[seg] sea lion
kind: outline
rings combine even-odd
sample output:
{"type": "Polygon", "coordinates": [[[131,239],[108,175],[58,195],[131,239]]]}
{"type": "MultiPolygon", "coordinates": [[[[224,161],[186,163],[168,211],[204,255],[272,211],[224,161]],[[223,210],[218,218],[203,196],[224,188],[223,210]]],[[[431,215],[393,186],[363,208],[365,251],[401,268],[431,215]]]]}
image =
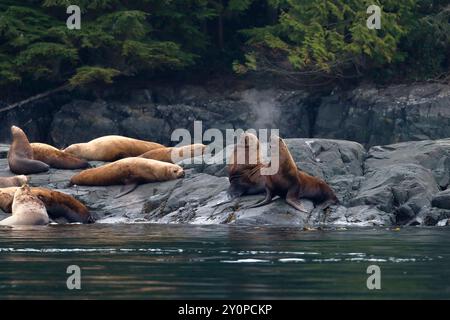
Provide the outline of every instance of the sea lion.
{"type": "Polygon", "coordinates": [[[32,193],[30,187],[27,185],[25,185],[16,189],[13,197],[12,210],[12,216],[0,221],[0,225],[11,226],[16,226],[23,225],[21,226],[40,225],[47,225],[49,222],[49,218],[44,203],[36,196],[32,193]]]}
{"type": "Polygon", "coordinates": [[[17,175],[19,176],[5,177],[0,177],[0,188],[11,187],[19,187],[27,183],[28,182],[28,178],[24,175],[17,175]]]}
{"type": "MultiPolygon", "coordinates": [[[[57,191],[39,187],[32,187],[31,190],[32,194],[39,198],[45,205],[49,217],[54,220],[59,220],[63,218],[68,222],[92,223],[94,220],[89,211],[82,203],[73,197],[64,193],[57,191]]],[[[13,197],[18,188],[16,187],[12,187],[8,188],[0,188],[0,208],[5,212],[12,212],[13,197]]]]}
{"type": "Polygon", "coordinates": [[[266,199],[250,207],[258,207],[270,203],[275,196],[279,196],[285,200],[290,205],[299,211],[306,212],[303,205],[299,200],[301,198],[306,198],[311,200],[315,203],[337,203],[338,199],[330,187],[322,180],[311,176],[304,172],[300,171],[297,167],[295,162],[292,157],[286,144],[280,137],[277,137],[279,145],[279,167],[277,173],[273,175],[263,175],[266,193],[266,199]]]}
{"type": "Polygon", "coordinates": [[[58,169],[83,169],[89,166],[88,162],[77,158],[54,147],[50,145],[42,143],[30,143],[33,151],[33,159],[41,161],[49,165],[50,167],[58,169]]]}
{"type": "Polygon", "coordinates": [[[128,157],[136,157],[143,154],[148,151],[160,148],[164,148],[164,146],[160,144],[126,137],[113,135],[98,138],[85,143],[73,144],[63,150],[64,152],[85,160],[100,161],[114,161],[128,157]]]}
{"type": "Polygon", "coordinates": [[[13,173],[20,174],[31,174],[44,172],[48,171],[50,167],[44,162],[33,159],[33,150],[25,133],[19,128],[15,126],[11,126],[11,131],[13,140],[10,148],[8,154],[8,161],[10,169],[13,173]]]}
{"type": "Polygon", "coordinates": [[[193,144],[185,146],[177,147],[167,147],[155,149],[147,152],[139,156],[141,158],[151,159],[171,163],[176,163],[183,160],[203,155],[206,147],[204,144],[193,144]]]}
{"type": "Polygon", "coordinates": [[[116,198],[124,195],[134,190],[138,184],[172,180],[179,178],[184,177],[184,172],[183,168],[177,165],[150,159],[133,157],[123,159],[95,168],[85,170],[77,174],[71,178],[70,183],[72,185],[104,186],[117,185],[125,185],[116,198]]]}
{"type": "Polygon", "coordinates": [[[245,195],[249,195],[262,193],[265,189],[264,180],[259,170],[265,165],[261,162],[260,145],[258,138],[253,133],[245,133],[240,136],[238,143],[234,147],[232,155],[229,160],[227,168],[230,185],[227,192],[230,198],[236,198],[245,195]]]}

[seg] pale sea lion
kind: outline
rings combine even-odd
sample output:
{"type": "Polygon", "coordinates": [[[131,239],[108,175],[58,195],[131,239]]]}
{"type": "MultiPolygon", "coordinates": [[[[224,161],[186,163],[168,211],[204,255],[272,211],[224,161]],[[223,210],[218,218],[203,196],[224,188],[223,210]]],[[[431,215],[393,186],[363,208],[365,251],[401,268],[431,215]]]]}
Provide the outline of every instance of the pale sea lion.
{"type": "Polygon", "coordinates": [[[164,148],[164,146],[160,144],[126,137],[113,135],[98,138],[86,143],[73,144],[66,148],[64,152],[83,159],[95,161],[116,161],[116,160],[128,157],[136,157],[143,154],[148,151],[160,148],[164,148]]]}
{"type": "MultiPolygon", "coordinates": [[[[85,205],[70,195],[57,191],[45,188],[37,187],[32,187],[31,190],[32,194],[38,197],[44,204],[48,214],[51,219],[59,221],[62,218],[69,222],[91,223],[94,222],[94,218],[90,214],[85,205]]],[[[0,209],[7,213],[12,212],[13,197],[18,187],[11,187],[9,188],[0,188],[0,209]]]]}
{"type": "Polygon", "coordinates": [[[42,143],[30,143],[33,151],[33,159],[41,161],[49,165],[50,167],[58,169],[83,169],[89,166],[88,162],[77,158],[54,147],[50,145],[42,143]]]}
{"type": "Polygon", "coordinates": [[[44,162],[33,159],[33,150],[25,133],[19,128],[15,126],[11,127],[12,138],[13,138],[11,146],[8,153],[8,161],[10,169],[13,173],[20,174],[31,174],[44,172],[48,171],[50,167],[44,162]]]}
{"type": "Polygon", "coordinates": [[[11,226],[19,226],[42,225],[47,225],[49,222],[49,218],[44,203],[36,196],[32,193],[30,188],[27,184],[23,186],[18,188],[14,194],[12,206],[12,216],[0,221],[0,225],[11,226]]]}
{"type": "Polygon", "coordinates": [[[0,177],[0,188],[11,187],[19,187],[27,183],[28,183],[28,178],[24,175],[17,175],[19,176],[5,177],[0,177]]]}
{"type": "Polygon", "coordinates": [[[176,163],[180,161],[198,156],[202,156],[206,147],[204,144],[194,144],[185,146],[177,147],[167,147],[155,149],[147,152],[139,156],[141,158],[151,159],[171,163],[176,163]]]}
{"type": "Polygon", "coordinates": [[[266,195],[265,199],[251,207],[258,207],[270,203],[275,196],[279,196],[285,200],[290,205],[299,211],[306,212],[303,205],[299,200],[301,198],[306,198],[311,200],[315,203],[338,203],[338,199],[330,187],[322,180],[311,176],[306,173],[299,170],[298,169],[284,141],[278,137],[279,147],[279,168],[277,173],[273,175],[267,175],[263,176],[265,185],[266,195]]]}
{"type": "Polygon", "coordinates": [[[71,178],[70,183],[72,185],[104,186],[117,185],[125,185],[118,197],[122,196],[134,190],[138,184],[173,180],[179,178],[184,177],[184,172],[183,168],[177,165],[150,159],[133,157],[123,159],[95,168],[85,170],[77,174],[71,178]]]}
{"type": "Polygon", "coordinates": [[[234,146],[233,153],[229,160],[227,168],[230,186],[227,192],[230,197],[234,198],[242,196],[262,193],[265,189],[264,184],[264,180],[260,173],[260,169],[265,165],[261,162],[260,145],[258,138],[253,133],[244,133],[239,139],[238,143],[234,146]]]}

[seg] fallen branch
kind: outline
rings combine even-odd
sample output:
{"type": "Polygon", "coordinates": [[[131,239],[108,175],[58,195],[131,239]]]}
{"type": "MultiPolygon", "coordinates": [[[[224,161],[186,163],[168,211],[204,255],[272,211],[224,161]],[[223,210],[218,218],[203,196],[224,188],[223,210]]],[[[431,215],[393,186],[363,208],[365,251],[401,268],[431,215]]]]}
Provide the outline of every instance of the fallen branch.
{"type": "Polygon", "coordinates": [[[46,97],[61,91],[63,91],[69,88],[68,84],[62,86],[36,95],[21,101],[0,109],[0,113],[19,107],[26,104],[46,97]]]}

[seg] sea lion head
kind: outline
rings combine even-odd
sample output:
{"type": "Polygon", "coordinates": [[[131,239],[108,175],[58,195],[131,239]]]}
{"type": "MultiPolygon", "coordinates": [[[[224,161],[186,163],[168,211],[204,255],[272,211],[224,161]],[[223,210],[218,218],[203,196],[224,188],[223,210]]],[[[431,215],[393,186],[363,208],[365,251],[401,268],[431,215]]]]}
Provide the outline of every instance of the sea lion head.
{"type": "Polygon", "coordinates": [[[173,178],[174,179],[183,178],[185,175],[184,169],[180,166],[176,165],[174,165],[168,167],[168,172],[169,176],[173,178]]]}
{"type": "Polygon", "coordinates": [[[23,175],[19,175],[17,176],[16,177],[17,181],[20,186],[26,185],[28,183],[28,179],[27,176],[23,175]]]}
{"type": "Polygon", "coordinates": [[[249,132],[246,132],[242,134],[239,139],[238,145],[242,147],[249,148],[259,149],[259,141],[256,135],[253,134],[249,132]]]}
{"type": "Polygon", "coordinates": [[[35,199],[28,184],[25,184],[20,187],[19,186],[14,194],[14,197],[13,206],[15,202],[16,203],[17,203],[30,200],[31,199],[35,199]]]}
{"type": "Polygon", "coordinates": [[[260,153],[260,145],[257,136],[249,132],[245,132],[239,137],[239,141],[235,147],[235,151],[231,159],[231,164],[244,165],[255,165],[259,163],[261,158],[260,153]]]}
{"type": "Polygon", "coordinates": [[[26,136],[23,130],[22,129],[18,127],[13,125],[12,127],[11,125],[11,133],[14,141],[15,138],[24,137],[26,138],[26,136]]]}
{"type": "Polygon", "coordinates": [[[81,151],[81,144],[73,144],[62,150],[65,153],[76,156],[79,156],[81,151]]]}

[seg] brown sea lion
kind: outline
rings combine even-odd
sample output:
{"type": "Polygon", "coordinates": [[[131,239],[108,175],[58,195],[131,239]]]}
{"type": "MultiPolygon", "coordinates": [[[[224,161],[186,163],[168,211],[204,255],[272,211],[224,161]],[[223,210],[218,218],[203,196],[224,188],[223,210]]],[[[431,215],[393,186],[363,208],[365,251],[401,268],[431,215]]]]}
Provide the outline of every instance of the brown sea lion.
{"type": "Polygon", "coordinates": [[[85,170],[77,174],[71,178],[70,183],[72,185],[104,186],[117,185],[126,185],[116,197],[122,196],[134,190],[138,184],[173,180],[179,178],[184,177],[184,169],[177,165],[155,160],[135,157],[132,157],[123,159],[95,168],[85,170]]]}
{"type": "MultiPolygon", "coordinates": [[[[39,187],[32,187],[31,190],[32,194],[38,197],[45,205],[48,215],[54,220],[58,220],[62,218],[69,222],[90,223],[95,221],[90,214],[88,209],[79,201],[73,197],[64,193],[57,191],[39,187]]],[[[14,194],[18,188],[16,187],[11,187],[9,188],[0,188],[0,208],[5,212],[12,212],[12,207],[14,194]]]]}
{"type": "Polygon", "coordinates": [[[49,218],[44,204],[37,196],[32,193],[30,187],[27,185],[17,188],[15,192],[13,197],[12,208],[12,216],[0,221],[0,225],[10,226],[14,226],[47,225],[49,222],[49,218]]]}
{"type": "Polygon", "coordinates": [[[261,162],[260,145],[258,138],[253,133],[245,133],[240,136],[238,143],[234,147],[233,153],[229,160],[227,168],[230,186],[227,192],[230,197],[234,198],[242,196],[262,193],[265,189],[264,180],[260,173],[260,169],[265,165],[261,162]]]}
{"type": "Polygon", "coordinates": [[[185,146],[177,147],[167,147],[155,149],[147,152],[139,156],[141,158],[151,159],[171,163],[176,163],[183,160],[203,155],[204,151],[206,147],[204,144],[194,144],[185,146]]]}
{"type": "Polygon", "coordinates": [[[13,138],[11,146],[8,153],[8,161],[10,169],[13,173],[20,174],[31,174],[44,172],[48,171],[50,167],[45,163],[41,161],[34,160],[33,155],[33,150],[25,133],[19,128],[15,126],[11,127],[12,138],[13,138]]]}
{"type": "Polygon", "coordinates": [[[5,177],[0,177],[0,188],[11,187],[19,187],[27,183],[28,182],[28,178],[24,175],[17,175],[19,176],[5,177]]]}
{"type": "Polygon", "coordinates": [[[86,143],[73,144],[66,148],[64,152],[83,159],[97,161],[114,161],[128,157],[136,157],[143,154],[148,151],[160,148],[164,148],[164,146],[160,144],[126,137],[113,135],[98,138],[86,143]]]}
{"type": "Polygon", "coordinates": [[[338,199],[330,187],[324,181],[299,170],[289,151],[284,141],[278,137],[279,147],[279,165],[278,172],[273,175],[263,175],[265,184],[266,196],[263,201],[250,207],[258,207],[270,203],[275,196],[279,196],[284,199],[290,205],[300,211],[306,212],[302,204],[298,199],[305,198],[312,200],[315,204],[320,203],[338,203],[338,199]]]}
{"type": "Polygon", "coordinates": [[[83,169],[89,166],[88,162],[77,158],[54,147],[50,145],[42,143],[30,143],[33,151],[33,159],[41,161],[49,165],[50,167],[58,169],[83,169]]]}

